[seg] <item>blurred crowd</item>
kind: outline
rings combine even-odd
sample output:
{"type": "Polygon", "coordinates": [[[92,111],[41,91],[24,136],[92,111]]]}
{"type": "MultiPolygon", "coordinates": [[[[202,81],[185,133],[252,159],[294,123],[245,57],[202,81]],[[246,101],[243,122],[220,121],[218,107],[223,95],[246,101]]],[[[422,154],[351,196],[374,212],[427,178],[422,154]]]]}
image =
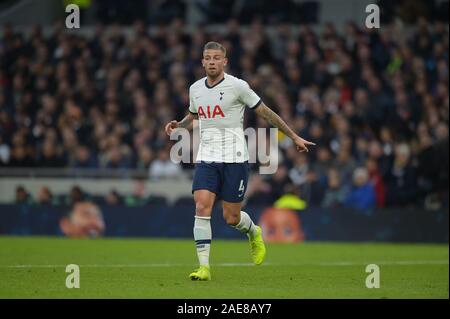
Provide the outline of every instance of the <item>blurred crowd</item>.
{"type": "MultiPolygon", "coordinates": [[[[221,42],[227,48],[229,61],[227,72],[246,80],[259,96],[302,136],[318,144],[310,153],[297,153],[287,138],[279,134],[279,170],[273,175],[252,175],[247,194],[250,201],[273,202],[284,194],[294,194],[311,205],[330,207],[344,206],[366,208],[413,205],[448,205],[448,127],[449,105],[448,80],[448,26],[439,22],[428,22],[422,17],[410,29],[394,22],[378,30],[361,29],[349,22],[341,33],[330,23],[317,30],[305,25],[294,27],[280,22],[270,34],[259,19],[254,19],[247,28],[241,28],[238,19],[225,21],[225,32],[210,32],[202,27],[189,34],[181,19],[174,19],[170,24],[155,26],[151,33],[142,22],[136,21],[127,35],[119,25],[97,25],[90,36],[66,33],[62,23],[55,24],[51,35],[45,36],[39,26],[34,27],[29,35],[23,35],[7,24],[0,39],[0,167],[50,167],[130,169],[148,170],[150,177],[174,176],[193,167],[189,164],[174,164],[169,157],[170,143],[162,125],[173,119],[180,119],[186,114],[189,103],[188,89],[190,84],[205,75],[201,63],[203,45],[210,40],[221,42]]],[[[247,111],[245,127],[268,127],[266,122],[247,111]]]]}
{"type": "MultiPolygon", "coordinates": [[[[129,194],[123,194],[112,188],[108,193],[103,195],[99,194],[93,194],[85,190],[79,185],[73,185],[68,192],[59,192],[57,193],[48,186],[42,184],[34,197],[31,193],[24,185],[18,185],[15,190],[15,198],[14,203],[24,205],[49,206],[64,206],[73,207],[79,203],[92,203],[98,205],[123,206],[142,206],[150,204],[155,204],[166,205],[167,201],[166,197],[153,195],[148,196],[136,189],[135,191],[129,194]]],[[[180,198],[179,201],[185,201],[187,198],[180,198]]]]}
{"type": "MultiPolygon", "coordinates": [[[[106,24],[114,22],[127,25],[132,24],[134,20],[142,20],[151,25],[163,24],[175,18],[180,18],[185,21],[194,18],[198,24],[220,24],[226,22],[231,16],[244,24],[249,24],[256,17],[261,17],[265,24],[276,24],[282,22],[297,24],[309,24],[318,22],[320,4],[316,1],[279,0],[275,3],[270,1],[260,0],[245,1],[237,0],[134,0],[132,1],[93,1],[82,9],[90,12],[93,19],[89,21],[89,15],[83,17],[86,22],[100,21],[106,24]]],[[[409,0],[422,2],[426,0],[409,0]]],[[[389,8],[393,5],[384,5],[389,8]]],[[[428,3],[427,7],[433,7],[428,3]]]]}

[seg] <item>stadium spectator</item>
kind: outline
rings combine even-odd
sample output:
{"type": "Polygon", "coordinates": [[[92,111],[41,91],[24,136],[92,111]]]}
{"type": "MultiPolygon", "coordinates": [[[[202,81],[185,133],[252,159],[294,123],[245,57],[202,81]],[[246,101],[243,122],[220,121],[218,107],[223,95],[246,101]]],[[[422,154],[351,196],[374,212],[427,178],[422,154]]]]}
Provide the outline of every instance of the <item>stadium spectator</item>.
{"type": "Polygon", "coordinates": [[[271,187],[271,193],[270,193],[273,200],[274,201],[282,196],[285,192],[288,185],[292,184],[292,183],[288,175],[288,170],[286,166],[284,165],[280,165],[277,170],[274,174],[269,177],[271,178],[267,181],[271,187]]]}
{"type": "Polygon", "coordinates": [[[131,168],[131,162],[130,158],[128,154],[128,147],[125,147],[125,149],[123,149],[119,146],[112,146],[106,156],[107,156],[105,168],[116,169],[124,169],[131,168]]]}
{"type": "Polygon", "coordinates": [[[365,166],[368,172],[370,181],[374,188],[376,200],[376,207],[381,208],[385,206],[386,200],[386,192],[383,177],[378,167],[378,164],[376,160],[371,158],[368,158],[365,163],[365,166]]]}
{"type": "Polygon", "coordinates": [[[269,182],[265,180],[261,175],[255,174],[250,177],[246,193],[246,197],[248,198],[248,203],[259,203],[267,205],[273,204],[274,200],[272,196],[274,190],[269,182]]]}
{"type": "Polygon", "coordinates": [[[104,202],[109,205],[115,206],[118,205],[122,205],[124,201],[123,200],[122,196],[114,189],[113,188],[105,197],[104,202]]]}
{"type": "Polygon", "coordinates": [[[21,145],[17,145],[13,146],[9,163],[8,163],[10,167],[31,167],[35,166],[37,161],[33,160],[33,158],[31,155],[32,151],[29,146],[21,145]]]}
{"type": "Polygon", "coordinates": [[[66,165],[65,161],[62,157],[62,156],[57,155],[58,151],[55,145],[55,141],[50,140],[46,140],[43,144],[41,154],[39,159],[37,162],[37,166],[40,167],[63,167],[66,165]]]}
{"type": "Polygon", "coordinates": [[[317,152],[317,158],[314,164],[314,170],[322,180],[328,173],[333,164],[331,153],[331,151],[326,147],[318,147],[317,152]]]}
{"type": "Polygon", "coordinates": [[[307,175],[310,169],[309,161],[307,156],[306,155],[301,153],[295,158],[294,159],[294,166],[289,172],[289,177],[295,185],[300,186],[307,182],[307,175]]]}
{"type": "Polygon", "coordinates": [[[406,144],[402,143],[395,146],[394,155],[395,153],[394,161],[386,177],[386,201],[387,205],[394,206],[410,204],[416,203],[418,190],[417,185],[417,173],[411,162],[411,148],[406,144]]]}
{"type": "Polygon", "coordinates": [[[344,206],[354,208],[361,209],[365,210],[375,208],[376,204],[375,192],[373,186],[369,180],[369,175],[367,169],[363,167],[359,167],[354,170],[353,176],[353,181],[354,185],[352,189],[348,194],[344,201],[344,206]]]}
{"type": "Polygon", "coordinates": [[[26,189],[21,185],[20,185],[16,187],[16,197],[15,202],[18,204],[28,204],[32,203],[32,198],[26,189]]]}
{"type": "Polygon", "coordinates": [[[72,206],[79,202],[81,202],[85,200],[86,198],[86,193],[82,190],[80,186],[76,185],[71,188],[71,189],[67,199],[68,200],[68,204],[72,206]]]}
{"type": "Polygon", "coordinates": [[[342,185],[338,171],[334,168],[332,168],[328,171],[327,180],[327,186],[322,202],[321,206],[327,208],[334,208],[342,206],[347,196],[349,189],[343,185],[342,185]]]}
{"type": "Polygon", "coordinates": [[[154,158],[154,155],[150,147],[146,146],[144,146],[139,149],[137,165],[135,166],[139,169],[148,170],[154,158]]]}
{"type": "Polygon", "coordinates": [[[9,145],[5,143],[3,143],[3,139],[1,135],[0,136],[0,167],[4,166],[9,162],[10,158],[11,151],[9,145]]]}
{"type": "Polygon", "coordinates": [[[79,145],[78,147],[77,145],[75,152],[76,152],[75,159],[73,166],[75,168],[97,168],[98,166],[98,162],[96,157],[94,156],[86,145],[79,145]]]}
{"type": "Polygon", "coordinates": [[[37,204],[42,205],[50,205],[54,204],[54,197],[52,193],[48,187],[46,186],[41,186],[38,192],[37,200],[37,204]]]}
{"type": "Polygon", "coordinates": [[[160,149],[157,154],[157,158],[152,162],[150,166],[149,171],[150,178],[158,179],[164,177],[173,177],[181,174],[181,166],[171,161],[169,155],[169,151],[166,149],[160,149]]]}
{"type": "Polygon", "coordinates": [[[351,151],[347,148],[344,148],[344,147],[339,150],[336,158],[333,164],[333,165],[337,170],[340,176],[341,181],[351,181],[352,179],[353,172],[355,171],[357,164],[352,155],[351,156],[351,151]]]}

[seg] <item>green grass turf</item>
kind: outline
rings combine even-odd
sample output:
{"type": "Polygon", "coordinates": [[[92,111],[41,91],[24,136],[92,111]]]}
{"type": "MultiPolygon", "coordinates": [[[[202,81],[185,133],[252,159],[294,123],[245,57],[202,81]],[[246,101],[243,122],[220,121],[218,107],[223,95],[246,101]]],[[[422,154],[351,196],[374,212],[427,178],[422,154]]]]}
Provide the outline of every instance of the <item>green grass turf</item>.
{"type": "Polygon", "coordinates": [[[248,241],[228,241],[214,240],[211,248],[212,282],[192,282],[187,277],[196,264],[196,255],[193,240],[121,239],[74,240],[62,238],[23,237],[0,237],[0,298],[449,298],[449,252],[448,245],[339,243],[268,244],[266,263],[260,266],[250,265],[248,241]],[[380,265],[381,286],[378,290],[365,288],[366,273],[365,268],[370,262],[380,265]],[[65,285],[66,275],[65,264],[77,263],[80,267],[80,289],[68,289],[65,285]]]}

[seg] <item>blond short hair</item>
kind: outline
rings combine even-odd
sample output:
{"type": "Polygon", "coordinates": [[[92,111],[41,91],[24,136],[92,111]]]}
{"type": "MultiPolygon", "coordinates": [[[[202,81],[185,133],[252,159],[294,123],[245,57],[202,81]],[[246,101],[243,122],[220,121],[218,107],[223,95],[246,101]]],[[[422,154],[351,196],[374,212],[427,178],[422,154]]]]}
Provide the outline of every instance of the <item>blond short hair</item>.
{"type": "Polygon", "coordinates": [[[204,47],[204,51],[207,50],[219,50],[223,52],[225,57],[226,55],[226,51],[225,47],[221,44],[217,42],[211,41],[207,43],[206,43],[204,47]]]}

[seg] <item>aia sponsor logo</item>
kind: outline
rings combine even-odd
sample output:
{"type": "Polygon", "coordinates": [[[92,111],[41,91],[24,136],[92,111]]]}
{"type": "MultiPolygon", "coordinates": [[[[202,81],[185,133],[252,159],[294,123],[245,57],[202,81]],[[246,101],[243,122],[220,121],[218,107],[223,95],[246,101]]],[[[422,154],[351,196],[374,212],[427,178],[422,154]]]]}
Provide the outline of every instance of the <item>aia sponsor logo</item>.
{"type": "Polygon", "coordinates": [[[198,107],[198,114],[199,118],[207,119],[221,117],[219,118],[224,118],[225,116],[220,106],[218,105],[214,106],[214,108],[213,108],[209,105],[205,107],[201,106],[198,107]]]}

